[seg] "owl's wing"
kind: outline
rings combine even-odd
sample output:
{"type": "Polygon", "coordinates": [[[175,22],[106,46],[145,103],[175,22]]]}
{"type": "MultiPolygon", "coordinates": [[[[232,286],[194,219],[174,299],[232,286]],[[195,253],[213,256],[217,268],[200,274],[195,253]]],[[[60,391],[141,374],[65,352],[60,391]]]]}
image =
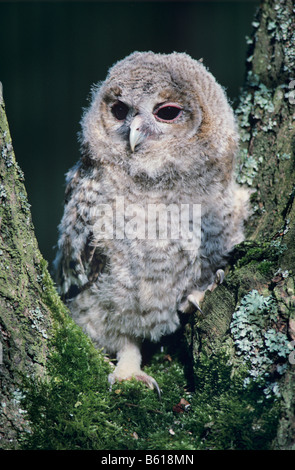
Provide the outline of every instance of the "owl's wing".
{"type": "Polygon", "coordinates": [[[76,252],[69,247],[69,249],[65,248],[60,254],[59,258],[56,263],[56,280],[61,297],[66,301],[76,297],[79,293],[88,288],[97,281],[106,268],[107,262],[107,256],[98,248],[91,245],[91,237],[89,237],[80,252],[78,256],[76,252]]]}
{"type": "Polygon", "coordinates": [[[92,176],[91,172],[85,170],[81,162],[70,170],[67,177],[66,200],[64,214],[59,229],[60,232],[58,253],[54,262],[55,276],[59,292],[63,300],[68,300],[73,298],[97,281],[106,268],[108,258],[101,248],[96,245],[93,241],[92,225],[89,220],[87,208],[87,201],[85,198],[85,186],[87,186],[87,180],[91,180],[92,176]]]}

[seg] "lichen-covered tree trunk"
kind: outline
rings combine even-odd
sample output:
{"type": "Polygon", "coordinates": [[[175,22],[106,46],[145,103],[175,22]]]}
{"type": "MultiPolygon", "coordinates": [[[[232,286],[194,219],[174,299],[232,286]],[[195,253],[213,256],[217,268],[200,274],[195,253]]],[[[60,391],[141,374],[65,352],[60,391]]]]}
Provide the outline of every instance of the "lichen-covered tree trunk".
{"type": "Polygon", "coordinates": [[[1,116],[0,126],[1,130],[1,173],[0,194],[1,213],[0,290],[0,306],[1,318],[0,322],[1,360],[1,391],[0,446],[4,448],[15,445],[16,433],[26,424],[23,419],[17,394],[19,378],[18,372],[31,373],[38,368],[41,373],[46,357],[46,343],[44,339],[50,332],[47,316],[44,311],[44,305],[40,305],[39,296],[40,285],[37,278],[41,273],[38,267],[41,259],[35,238],[31,220],[30,211],[24,186],[22,173],[15,161],[9,130],[4,109],[4,105],[1,88],[0,96],[1,116]],[[27,320],[31,321],[31,329],[27,320]]]}
{"type": "Polygon", "coordinates": [[[221,350],[230,353],[232,365],[247,364],[245,384],[260,381],[262,395],[271,389],[280,397],[282,407],[278,422],[277,432],[272,448],[295,449],[295,368],[294,364],[295,314],[295,295],[294,286],[295,264],[295,83],[295,5],[293,0],[264,0],[253,23],[253,35],[247,39],[249,46],[246,81],[237,110],[241,131],[241,147],[237,171],[239,181],[253,189],[251,199],[252,213],[247,230],[247,241],[236,248],[229,262],[229,268],[225,283],[205,298],[203,309],[207,316],[202,320],[197,318],[192,327],[187,327],[189,342],[193,350],[196,375],[202,353],[218,357],[221,350]],[[263,379],[265,383],[263,392],[263,379]]]}
{"type": "MultiPolygon", "coordinates": [[[[47,286],[52,286],[46,267],[46,263],[41,256],[35,236],[31,219],[31,215],[24,183],[24,176],[15,159],[8,123],[6,117],[1,84],[0,82],[0,146],[1,150],[0,167],[0,349],[0,391],[1,395],[0,418],[0,448],[17,448],[19,435],[29,428],[21,405],[23,377],[28,376],[41,377],[45,375],[48,350],[48,340],[51,336],[53,319],[51,310],[49,306],[50,302],[59,304],[59,300],[53,289],[45,293],[47,286]]],[[[61,307],[60,312],[65,310],[61,307]]]]}
{"type": "Polygon", "coordinates": [[[23,181],[23,175],[15,160],[7,121],[4,109],[4,105],[1,88],[0,97],[1,116],[0,125],[1,130],[0,193],[1,234],[0,259],[0,306],[1,318],[0,322],[1,360],[1,411],[0,425],[1,447],[14,446],[17,432],[26,424],[23,419],[18,392],[19,373],[41,373],[46,359],[46,338],[50,333],[50,325],[48,313],[40,300],[40,256],[31,221],[31,216],[23,181]]]}

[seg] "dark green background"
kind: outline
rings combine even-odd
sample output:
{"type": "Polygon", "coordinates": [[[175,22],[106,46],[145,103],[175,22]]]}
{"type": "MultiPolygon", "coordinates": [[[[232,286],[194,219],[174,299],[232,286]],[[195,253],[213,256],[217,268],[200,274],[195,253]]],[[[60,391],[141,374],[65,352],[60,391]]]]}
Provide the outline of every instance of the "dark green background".
{"type": "Polygon", "coordinates": [[[29,201],[32,206],[32,215],[41,252],[50,263],[54,257],[53,247],[57,239],[57,228],[62,212],[65,173],[79,157],[79,148],[76,137],[82,110],[87,104],[90,87],[93,83],[104,79],[108,69],[113,63],[135,50],[151,50],[158,52],[186,51],[195,59],[203,58],[206,65],[226,89],[231,100],[235,103],[244,79],[247,44],[244,36],[251,34],[252,28],[251,23],[258,5],[256,1],[233,1],[147,2],[102,1],[32,2],[0,2],[0,80],[3,84],[4,96],[16,157],[25,175],[29,201]]]}

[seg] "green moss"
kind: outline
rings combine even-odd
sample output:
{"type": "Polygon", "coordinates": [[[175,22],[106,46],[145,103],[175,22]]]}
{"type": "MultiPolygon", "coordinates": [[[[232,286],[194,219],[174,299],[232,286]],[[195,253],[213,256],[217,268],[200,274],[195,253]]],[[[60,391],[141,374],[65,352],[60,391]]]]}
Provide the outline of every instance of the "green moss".
{"type": "Polygon", "coordinates": [[[221,352],[215,356],[209,357],[201,356],[196,369],[196,373],[199,378],[198,384],[200,391],[199,404],[210,412],[211,419],[207,425],[207,435],[204,444],[211,449],[267,449],[275,435],[278,416],[279,405],[267,402],[256,385],[247,388],[243,385],[246,372],[241,366],[239,373],[235,373],[232,364],[232,358],[221,352]]]}
{"type": "Polygon", "coordinates": [[[281,252],[281,245],[274,244],[273,242],[261,242],[263,243],[248,241],[246,241],[236,246],[231,256],[231,260],[230,261],[231,265],[235,267],[235,270],[239,269],[245,266],[249,268],[251,264],[253,269],[268,279],[273,274],[278,263],[281,252]]]}
{"type": "Polygon", "coordinates": [[[263,260],[262,262],[258,264],[257,269],[260,273],[266,276],[273,272],[273,262],[267,260],[263,260]]]}
{"type": "Polygon", "coordinates": [[[241,377],[232,377],[232,370],[227,357],[220,356],[209,359],[205,356],[200,356],[196,370],[197,387],[195,392],[187,392],[183,386],[186,382],[182,366],[176,358],[166,362],[164,353],[156,355],[150,365],[146,370],[156,378],[162,390],[162,398],[160,402],[155,394],[140,383],[133,381],[115,384],[110,392],[106,377],[110,367],[99,352],[93,351],[91,346],[84,337],[82,343],[80,333],[74,325],[60,331],[56,341],[56,355],[51,358],[50,367],[51,376],[49,380],[32,384],[27,391],[25,402],[32,424],[31,431],[23,441],[23,449],[102,449],[157,450],[234,449],[264,449],[268,447],[275,434],[277,414],[278,410],[270,406],[270,402],[258,400],[257,390],[243,390],[241,377]]]}

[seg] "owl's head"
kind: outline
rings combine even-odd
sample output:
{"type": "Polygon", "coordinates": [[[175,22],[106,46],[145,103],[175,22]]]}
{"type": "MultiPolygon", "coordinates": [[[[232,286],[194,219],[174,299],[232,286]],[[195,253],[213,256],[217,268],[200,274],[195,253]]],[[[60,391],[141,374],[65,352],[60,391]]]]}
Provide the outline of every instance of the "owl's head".
{"type": "Polygon", "coordinates": [[[82,144],[92,159],[102,162],[108,161],[126,167],[131,175],[145,173],[151,177],[158,177],[171,168],[181,171],[195,171],[216,161],[225,169],[232,168],[233,159],[236,149],[238,138],[234,116],[223,90],[209,71],[200,63],[184,53],[158,54],[151,52],[136,52],[118,62],[111,68],[105,81],[93,88],[91,105],[84,115],[82,121],[82,144]]]}

